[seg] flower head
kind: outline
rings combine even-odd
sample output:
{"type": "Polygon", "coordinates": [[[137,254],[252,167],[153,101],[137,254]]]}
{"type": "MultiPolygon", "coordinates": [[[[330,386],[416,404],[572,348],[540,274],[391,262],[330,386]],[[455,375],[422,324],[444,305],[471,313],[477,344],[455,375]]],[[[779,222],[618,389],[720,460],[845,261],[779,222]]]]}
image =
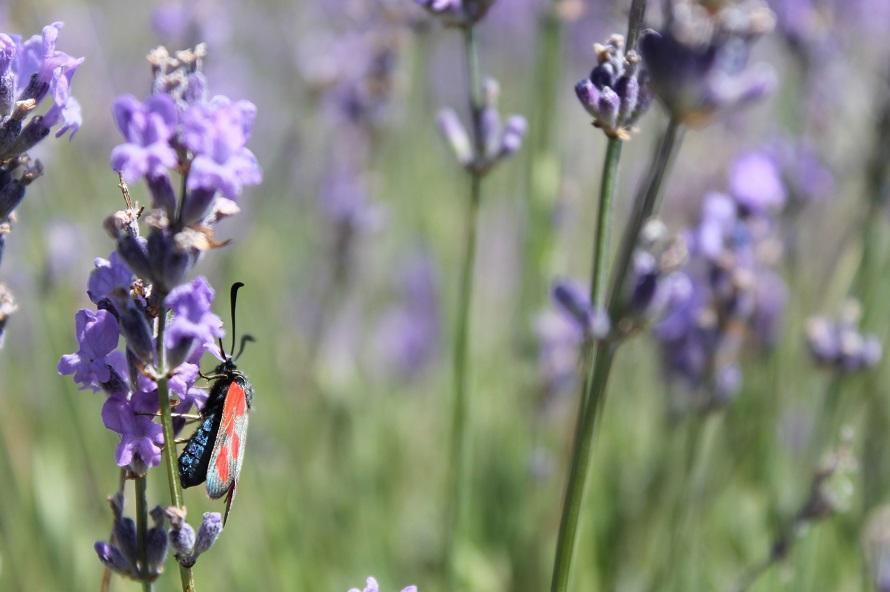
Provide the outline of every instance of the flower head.
{"type": "Polygon", "coordinates": [[[106,299],[119,302],[128,299],[134,278],[131,270],[117,252],[112,252],[109,259],[96,258],[94,262],[94,269],[89,278],[87,293],[93,303],[98,304],[106,299]]]}
{"type": "Polygon", "coordinates": [[[145,176],[158,177],[166,175],[167,171],[177,165],[178,157],[170,142],[175,132],[178,119],[176,105],[168,95],[158,94],[149,97],[142,103],[130,94],[117,99],[113,106],[114,119],[126,142],[115,147],[111,154],[111,165],[114,170],[121,172],[126,182],[132,183],[145,176]]]}
{"type": "Polygon", "coordinates": [[[624,52],[624,37],[614,34],[605,45],[597,44],[593,47],[598,60],[589,77],[578,82],[575,87],[576,94],[583,107],[594,119],[594,126],[601,128],[608,137],[623,139],[629,139],[634,125],[647,110],[652,101],[646,71],[640,67],[638,54],[634,51],[624,52]]]}
{"type": "Polygon", "coordinates": [[[164,443],[162,426],[153,420],[153,415],[157,410],[157,397],[155,392],[148,393],[140,391],[133,394],[130,399],[120,396],[109,396],[102,407],[102,418],[106,428],[119,434],[120,440],[115,453],[115,460],[118,466],[125,467],[129,466],[136,472],[142,474],[149,468],[159,465],[161,457],[161,447],[164,443]]]}
{"type": "Polygon", "coordinates": [[[103,384],[111,380],[112,370],[110,356],[117,347],[120,332],[117,320],[112,313],[105,310],[91,311],[87,309],[82,309],[75,315],[76,330],[75,332],[79,347],[77,352],[61,356],[58,365],[58,372],[63,375],[73,374],[74,381],[82,388],[90,388],[95,391],[103,384]]]}
{"type": "Polygon", "coordinates": [[[183,142],[195,155],[191,165],[188,180],[188,190],[205,189],[217,191],[229,199],[236,199],[240,194],[244,185],[258,184],[262,178],[261,170],[255,156],[246,146],[253,127],[256,115],[256,107],[248,101],[233,102],[224,97],[216,97],[208,103],[195,103],[183,115],[183,142]]]}
{"type": "Polygon", "coordinates": [[[661,32],[648,31],[640,38],[640,51],[649,74],[654,91],[673,117],[689,124],[707,124],[720,111],[745,105],[762,97],[770,91],[775,84],[774,72],[766,66],[745,68],[751,42],[773,28],[774,16],[760,0],[741,0],[724,3],[714,11],[692,0],[675,0],[669,4],[670,12],[667,24],[661,32]]]}
{"type": "MultiPolygon", "coordinates": [[[[352,588],[347,592],[380,592],[379,585],[377,581],[374,577],[369,576],[366,580],[366,584],[361,591],[357,588],[352,588]]],[[[418,588],[412,585],[402,589],[401,592],[418,592],[418,588]]]]}
{"type": "Polygon", "coordinates": [[[223,335],[222,321],[211,309],[215,293],[205,278],[198,277],[190,283],[177,287],[167,296],[165,303],[172,311],[174,316],[165,334],[165,342],[172,365],[177,365],[191,356],[197,347],[204,347],[208,350],[213,350],[215,340],[223,335]]]}

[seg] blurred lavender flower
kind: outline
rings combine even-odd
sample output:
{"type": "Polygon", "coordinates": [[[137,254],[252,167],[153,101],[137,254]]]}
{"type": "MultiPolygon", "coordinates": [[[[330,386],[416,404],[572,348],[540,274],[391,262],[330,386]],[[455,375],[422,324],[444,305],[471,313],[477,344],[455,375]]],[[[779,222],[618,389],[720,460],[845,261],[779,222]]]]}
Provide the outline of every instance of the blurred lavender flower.
{"type": "MultiPolygon", "coordinates": [[[[80,105],[70,92],[72,79],[83,58],[75,58],[55,47],[63,24],[59,21],[43,27],[42,33],[25,40],[18,35],[0,34],[0,263],[2,261],[5,242],[15,220],[14,211],[25,198],[26,187],[42,174],[43,168],[40,161],[30,159],[27,152],[49,135],[52,129],[56,128],[56,138],[68,134],[71,139],[82,124],[80,105]],[[35,113],[48,96],[49,108],[41,116],[35,113]]],[[[9,289],[2,286],[3,297],[0,302],[0,347],[6,321],[14,309],[9,289]]]]}
{"type": "Polygon", "coordinates": [[[415,0],[417,4],[442,20],[445,25],[459,27],[470,27],[482,19],[496,0],[415,0]]]}
{"type": "Polygon", "coordinates": [[[764,155],[771,159],[779,171],[786,188],[789,200],[793,204],[801,206],[808,203],[828,198],[835,190],[834,176],[807,138],[780,138],[768,145],[763,151],[764,155]]]}
{"type": "Polygon", "coordinates": [[[762,347],[770,346],[777,335],[786,299],[784,283],[772,269],[781,253],[781,244],[775,236],[775,215],[783,204],[785,195],[772,167],[763,161],[745,154],[733,165],[730,179],[731,195],[712,193],[705,197],[699,223],[685,233],[684,242],[688,258],[678,270],[671,274],[668,294],[660,305],[661,318],[654,327],[654,335],[660,344],[664,369],[670,381],[681,385],[689,401],[677,401],[680,413],[688,409],[707,410],[727,402],[741,387],[739,357],[746,340],[762,347]]]}
{"type": "Polygon", "coordinates": [[[435,360],[440,350],[441,332],[440,303],[438,273],[430,257],[418,254],[402,268],[398,278],[399,301],[383,314],[375,333],[376,350],[380,352],[382,366],[405,381],[419,377],[435,360]]]}
{"type": "MultiPolygon", "coordinates": [[[[379,585],[376,579],[370,576],[366,579],[366,583],[363,589],[353,588],[349,589],[348,592],[380,592],[379,585]]],[[[401,592],[418,592],[418,588],[412,585],[402,589],[401,592]]]]}
{"type": "Polygon", "coordinates": [[[876,336],[861,333],[858,326],[861,315],[861,309],[857,301],[848,301],[844,306],[838,319],[834,320],[824,317],[814,317],[808,321],[806,331],[807,343],[812,357],[817,365],[829,368],[842,373],[849,373],[871,368],[880,362],[883,354],[882,344],[876,336]]]}
{"type": "Polygon", "coordinates": [[[690,0],[674,0],[668,3],[667,21],[661,32],[648,31],[641,37],[639,47],[655,93],[675,119],[690,125],[708,124],[718,111],[739,107],[765,96],[775,84],[775,74],[765,64],[746,69],[750,46],[755,39],[771,30],[775,19],[768,7],[759,0],[742,0],[722,2],[712,6],[690,0]]]}
{"type": "Polygon", "coordinates": [[[124,516],[124,498],[121,492],[108,499],[114,515],[111,542],[97,541],[94,548],[101,562],[115,573],[138,580],[153,581],[162,573],[168,545],[165,529],[165,516],[160,507],[153,508],[151,514],[154,524],[147,532],[146,541],[146,561],[143,566],[139,556],[136,524],[132,519],[124,516]]]}
{"type": "Polygon", "coordinates": [[[639,55],[634,51],[624,52],[624,37],[614,34],[605,44],[595,44],[594,48],[598,62],[591,72],[590,76],[578,82],[575,87],[576,94],[583,107],[594,118],[593,125],[602,129],[608,137],[626,140],[630,138],[634,125],[647,110],[651,103],[651,93],[648,82],[648,75],[645,70],[639,66],[639,55]]]}
{"type": "Polygon", "coordinates": [[[609,317],[604,309],[595,309],[583,287],[579,282],[559,280],[554,283],[552,293],[553,299],[558,309],[576,324],[582,336],[586,339],[601,339],[608,335],[610,328],[609,317]]]}
{"type": "Polygon", "coordinates": [[[527,123],[524,117],[517,115],[512,115],[502,124],[498,108],[499,86],[495,80],[487,79],[485,83],[485,101],[480,113],[476,141],[478,146],[474,147],[456,112],[450,109],[441,111],[437,119],[439,130],[451,149],[458,163],[471,173],[482,176],[489,172],[495,165],[514,154],[520,149],[527,130],[527,123]]]}

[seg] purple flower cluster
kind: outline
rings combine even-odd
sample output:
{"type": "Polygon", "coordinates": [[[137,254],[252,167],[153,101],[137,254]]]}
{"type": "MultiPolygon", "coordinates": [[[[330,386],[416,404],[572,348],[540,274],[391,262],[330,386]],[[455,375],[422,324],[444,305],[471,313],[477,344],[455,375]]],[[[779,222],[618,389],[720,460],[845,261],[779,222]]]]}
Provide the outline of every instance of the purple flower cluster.
{"type": "Polygon", "coordinates": [[[401,268],[398,279],[399,300],[382,315],[376,330],[374,350],[380,353],[380,367],[403,380],[417,379],[436,360],[440,350],[442,334],[438,275],[436,267],[429,256],[417,255],[401,268]]]}
{"type": "Polygon", "coordinates": [[[698,125],[709,123],[719,111],[740,107],[761,98],[775,86],[775,74],[766,64],[746,68],[750,47],[754,40],[773,29],[775,17],[762,0],[741,0],[718,3],[716,7],[689,0],[675,0],[666,4],[669,10],[665,24],[660,32],[648,31],[641,37],[639,46],[654,92],[674,118],[687,124],[698,125]]]}
{"type": "Polygon", "coordinates": [[[168,549],[168,537],[165,528],[165,514],[163,509],[157,505],[151,512],[154,525],[146,532],[145,559],[144,565],[140,557],[136,525],[132,519],[124,516],[124,496],[120,492],[108,499],[114,515],[111,541],[96,541],[94,548],[101,562],[110,569],[117,573],[134,579],[150,581],[156,580],[163,571],[168,549]]]}
{"type": "Polygon", "coordinates": [[[495,80],[487,79],[485,83],[485,101],[474,127],[474,137],[472,141],[454,109],[446,109],[440,112],[437,121],[440,132],[450,147],[459,164],[472,174],[483,175],[489,172],[495,165],[514,154],[520,149],[527,130],[527,123],[525,118],[519,115],[511,115],[503,123],[498,109],[499,87],[495,80]]]}
{"type": "MultiPolygon", "coordinates": [[[[63,23],[57,22],[44,27],[41,34],[25,39],[18,35],[0,33],[0,262],[2,260],[6,237],[11,230],[14,219],[13,211],[24,201],[27,186],[43,173],[41,161],[31,159],[27,153],[55,128],[57,138],[69,133],[72,138],[81,125],[81,112],[79,103],[71,94],[71,80],[84,58],[75,58],[55,47],[63,23]],[[40,105],[49,105],[44,111],[40,105]]],[[[12,304],[0,305],[0,345],[7,317],[16,309],[12,304]]],[[[11,296],[6,287],[0,284],[0,289],[11,303],[11,296]]]]}
{"type": "MultiPolygon", "coordinates": [[[[365,586],[360,590],[357,588],[350,588],[347,592],[380,592],[379,584],[375,578],[369,576],[366,580],[365,586]]],[[[417,586],[411,585],[413,586],[408,586],[402,589],[401,592],[418,592],[417,586]]]]}
{"type": "Polygon", "coordinates": [[[484,17],[496,0],[415,0],[417,4],[439,18],[446,26],[463,27],[471,27],[484,17]]]}
{"type": "Polygon", "coordinates": [[[843,373],[850,373],[871,368],[879,363],[883,354],[882,344],[876,335],[863,334],[858,327],[862,310],[857,302],[851,301],[846,303],[837,319],[831,319],[824,317],[814,317],[807,322],[806,337],[810,353],[816,364],[843,373]]]}
{"type": "Polygon", "coordinates": [[[637,53],[632,50],[625,53],[623,36],[614,35],[604,44],[595,44],[594,49],[598,62],[588,77],[578,82],[575,87],[576,94],[583,107],[594,118],[593,125],[601,129],[608,137],[625,140],[630,138],[634,125],[649,108],[652,98],[648,82],[648,73],[639,65],[640,59],[637,53]]]}
{"type": "MultiPolygon", "coordinates": [[[[160,381],[165,381],[173,412],[180,414],[203,408],[208,392],[195,386],[200,374],[199,365],[205,353],[221,356],[215,342],[223,335],[222,321],[211,311],[215,292],[205,278],[185,279],[203,252],[222,246],[213,236],[218,221],[239,212],[237,202],[244,187],[261,182],[261,170],[247,144],[257,113],[252,103],[205,95],[206,82],[200,68],[204,50],[200,47],[170,56],[162,47],[149,55],[153,73],[153,94],[142,101],[126,95],[114,103],[113,115],[125,141],[112,150],[111,166],[121,174],[121,188],[128,207],[106,218],[104,227],[118,245],[108,259],[97,258],[86,289],[95,309],[83,308],[75,316],[76,352],[60,357],[58,373],[72,376],[78,387],[106,393],[101,415],[104,425],[120,437],[114,461],[138,479],[160,463],[165,442],[162,425],[156,420],[161,410],[160,381]],[[146,180],[153,204],[147,215],[130,197],[126,183],[146,180]],[[183,187],[178,197],[173,185],[183,187]],[[182,176],[174,184],[173,173],[182,176]]],[[[115,536],[113,544],[99,543],[96,548],[102,561],[117,571],[144,581],[157,577],[149,567],[134,564],[128,536],[115,536]]],[[[204,525],[192,549],[174,545],[178,558],[192,561],[211,544],[220,531],[204,525]]],[[[186,532],[188,525],[174,519],[174,532],[186,532]]],[[[183,418],[173,418],[174,434],[184,426],[183,418]]],[[[129,525],[116,510],[116,524],[129,525]]]]}
{"type": "MultiPolygon", "coordinates": [[[[743,155],[732,167],[729,194],[711,193],[705,197],[698,224],[685,232],[683,239],[687,258],[680,267],[668,275],[669,281],[659,300],[660,318],[654,327],[654,334],[660,345],[664,368],[669,380],[691,396],[689,403],[694,409],[705,410],[726,402],[737,392],[741,384],[739,357],[744,344],[749,341],[763,347],[771,345],[776,339],[786,299],[785,285],[773,268],[781,254],[781,243],[775,236],[776,222],[774,218],[785,202],[785,193],[776,169],[767,160],[755,155],[743,155]]],[[[637,283],[638,289],[647,282],[647,274],[639,274],[637,283]]],[[[658,294],[658,288],[641,291],[658,294]]],[[[670,258],[676,266],[677,256],[670,258]]],[[[642,264],[641,269],[646,271],[650,268],[642,264]]]]}
{"type": "Polygon", "coordinates": [[[209,550],[219,537],[223,528],[223,520],[221,514],[216,512],[207,512],[203,514],[202,520],[197,532],[185,520],[185,512],[177,508],[172,507],[167,509],[166,513],[170,520],[171,526],[169,537],[176,561],[186,568],[194,566],[199,556],[209,550]]]}

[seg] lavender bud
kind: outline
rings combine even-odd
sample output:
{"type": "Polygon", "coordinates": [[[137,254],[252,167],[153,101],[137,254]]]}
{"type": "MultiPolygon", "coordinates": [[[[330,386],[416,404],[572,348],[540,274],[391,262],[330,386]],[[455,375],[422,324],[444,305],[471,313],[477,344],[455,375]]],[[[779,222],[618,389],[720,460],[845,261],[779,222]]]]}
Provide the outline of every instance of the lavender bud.
{"type": "Polygon", "coordinates": [[[176,197],[168,175],[149,175],[146,177],[148,187],[152,197],[152,208],[162,208],[170,219],[174,218],[176,211],[176,197]]]}
{"type": "Polygon", "coordinates": [[[499,157],[504,158],[508,157],[516,153],[520,149],[527,131],[527,123],[525,118],[521,116],[511,116],[507,121],[501,140],[500,146],[499,157]]]}
{"type": "Polygon", "coordinates": [[[120,329],[126,340],[128,350],[144,363],[150,363],[154,358],[154,343],[152,329],[143,310],[130,301],[119,315],[120,329]]]}
{"type": "Polygon", "coordinates": [[[168,291],[183,282],[185,276],[194,261],[190,254],[180,249],[176,243],[176,237],[168,230],[153,229],[148,238],[147,246],[149,260],[152,264],[152,276],[162,293],[170,292],[168,291]]]}
{"type": "Polygon", "coordinates": [[[455,112],[449,108],[440,112],[437,118],[437,122],[440,132],[452,150],[458,162],[463,166],[468,166],[473,160],[473,149],[468,135],[455,112]]]}
{"type": "Polygon", "coordinates": [[[194,546],[194,555],[197,557],[208,550],[216,541],[219,537],[223,529],[222,517],[220,513],[216,512],[205,512],[203,516],[202,522],[199,528],[194,546]]]}
{"type": "Polygon", "coordinates": [[[152,278],[152,267],[149,259],[147,241],[141,237],[124,234],[118,238],[117,251],[135,274],[142,279],[150,282],[152,278]]]}
{"type": "Polygon", "coordinates": [[[162,573],[167,554],[168,544],[168,540],[165,528],[165,521],[166,515],[162,507],[156,506],[151,512],[151,516],[154,522],[154,526],[147,531],[146,549],[147,571],[150,576],[156,576],[162,573]]]}
{"type": "Polygon", "coordinates": [[[586,337],[597,339],[605,337],[610,329],[610,323],[607,315],[603,309],[594,309],[589,299],[583,292],[580,286],[573,282],[557,281],[553,289],[553,297],[556,303],[577,325],[586,337]]]}
{"type": "Polygon", "coordinates": [[[181,215],[181,221],[184,226],[189,226],[203,220],[211,211],[213,205],[216,192],[212,190],[203,188],[197,188],[188,193],[185,198],[183,203],[181,215]]]}
{"type": "Polygon", "coordinates": [[[94,548],[100,561],[107,567],[119,574],[129,577],[136,577],[136,572],[135,568],[117,548],[104,541],[96,541],[94,548]]]}
{"type": "Polygon", "coordinates": [[[49,83],[40,80],[39,73],[34,73],[29,80],[28,84],[18,97],[19,101],[25,101],[33,99],[36,105],[41,101],[49,90],[49,83]]]}
{"type": "Polygon", "coordinates": [[[43,116],[34,116],[22,130],[12,147],[8,150],[10,154],[23,154],[32,148],[38,143],[49,135],[50,131],[50,127],[44,121],[43,116]]]}
{"type": "Polygon", "coordinates": [[[19,180],[9,180],[0,190],[0,220],[7,218],[12,212],[21,202],[24,198],[25,194],[25,187],[19,180]]]}
{"type": "Polygon", "coordinates": [[[194,530],[185,520],[185,515],[183,511],[175,507],[171,507],[166,510],[167,517],[171,519],[171,527],[169,531],[169,542],[174,552],[174,556],[179,563],[185,567],[192,567],[195,562],[194,550],[196,539],[196,535],[194,530]]]}

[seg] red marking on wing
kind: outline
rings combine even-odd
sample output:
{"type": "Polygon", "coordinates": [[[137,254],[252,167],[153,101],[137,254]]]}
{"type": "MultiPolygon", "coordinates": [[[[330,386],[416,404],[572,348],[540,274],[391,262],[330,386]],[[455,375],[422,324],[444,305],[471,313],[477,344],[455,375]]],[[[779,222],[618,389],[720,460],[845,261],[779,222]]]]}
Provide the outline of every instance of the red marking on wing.
{"type": "Polygon", "coordinates": [[[223,483],[227,483],[235,476],[230,474],[230,470],[236,464],[241,444],[240,434],[236,430],[237,424],[236,420],[244,415],[247,409],[245,391],[239,383],[233,381],[228,390],[224,405],[219,434],[223,437],[221,446],[216,456],[215,468],[219,480],[223,483]]]}

